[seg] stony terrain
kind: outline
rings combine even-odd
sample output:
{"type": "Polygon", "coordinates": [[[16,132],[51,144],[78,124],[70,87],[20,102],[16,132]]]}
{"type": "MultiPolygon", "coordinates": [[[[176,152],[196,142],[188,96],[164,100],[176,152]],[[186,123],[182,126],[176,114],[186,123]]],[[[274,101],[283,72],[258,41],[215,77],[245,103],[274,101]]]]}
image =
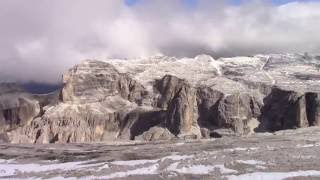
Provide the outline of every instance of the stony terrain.
{"type": "Polygon", "coordinates": [[[18,179],[128,179],[136,180],[145,179],[199,179],[254,180],[307,179],[320,179],[320,127],[310,127],[293,130],[280,131],[276,133],[260,133],[246,137],[223,137],[218,139],[198,140],[182,140],[146,142],[120,142],[112,144],[102,143],[78,144],[0,144],[0,178],[7,179],[11,178],[18,179]]]}

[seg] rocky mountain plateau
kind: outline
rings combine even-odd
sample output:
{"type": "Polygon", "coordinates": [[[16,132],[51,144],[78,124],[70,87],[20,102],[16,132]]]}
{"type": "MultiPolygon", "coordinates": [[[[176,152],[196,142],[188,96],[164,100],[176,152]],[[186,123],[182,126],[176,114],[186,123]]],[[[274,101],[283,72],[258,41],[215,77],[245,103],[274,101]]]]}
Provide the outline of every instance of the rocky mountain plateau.
{"type": "Polygon", "coordinates": [[[271,132],[288,129],[293,129],[320,125],[320,57],[300,54],[272,54],[270,55],[259,55],[248,57],[239,57],[214,59],[207,55],[200,55],[194,58],[180,58],[160,56],[136,59],[106,59],[86,60],[72,68],[63,74],[63,83],[62,88],[49,94],[30,94],[14,83],[1,83],[0,88],[0,138],[3,143],[35,143],[39,144],[56,143],[87,143],[98,142],[145,141],[215,138],[233,135],[238,136],[245,136],[261,132],[271,132]]]}

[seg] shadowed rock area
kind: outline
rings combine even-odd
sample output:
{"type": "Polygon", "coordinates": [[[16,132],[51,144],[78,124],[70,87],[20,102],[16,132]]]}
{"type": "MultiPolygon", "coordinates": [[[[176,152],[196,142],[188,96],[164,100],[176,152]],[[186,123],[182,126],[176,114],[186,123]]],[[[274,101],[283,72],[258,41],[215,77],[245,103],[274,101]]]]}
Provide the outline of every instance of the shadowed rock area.
{"type": "Polygon", "coordinates": [[[248,57],[220,58],[216,60],[206,55],[200,55],[194,58],[179,58],[160,56],[138,59],[127,60],[115,59],[87,60],[71,69],[63,75],[63,85],[61,90],[49,94],[41,95],[30,94],[15,84],[1,83],[0,88],[0,119],[1,141],[11,143],[76,143],[110,141],[143,140],[147,141],[179,139],[195,139],[226,136],[231,135],[246,135],[263,131],[274,131],[320,125],[320,103],[319,99],[320,89],[319,69],[320,61],[312,57],[306,58],[302,55],[296,54],[273,54],[248,57]]]}

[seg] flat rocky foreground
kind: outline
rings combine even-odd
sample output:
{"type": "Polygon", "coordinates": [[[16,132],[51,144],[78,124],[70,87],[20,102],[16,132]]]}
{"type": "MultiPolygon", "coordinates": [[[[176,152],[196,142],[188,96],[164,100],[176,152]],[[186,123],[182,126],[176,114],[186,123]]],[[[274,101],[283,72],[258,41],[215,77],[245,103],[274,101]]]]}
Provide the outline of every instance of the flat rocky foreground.
{"type": "Polygon", "coordinates": [[[0,178],[27,179],[100,179],[213,179],[274,179],[320,179],[320,127],[311,127],[294,130],[280,131],[276,133],[261,133],[246,137],[226,137],[208,140],[178,141],[163,141],[151,143],[130,142],[114,144],[101,143],[83,144],[58,144],[36,145],[29,144],[25,145],[4,144],[0,145],[0,178]]]}

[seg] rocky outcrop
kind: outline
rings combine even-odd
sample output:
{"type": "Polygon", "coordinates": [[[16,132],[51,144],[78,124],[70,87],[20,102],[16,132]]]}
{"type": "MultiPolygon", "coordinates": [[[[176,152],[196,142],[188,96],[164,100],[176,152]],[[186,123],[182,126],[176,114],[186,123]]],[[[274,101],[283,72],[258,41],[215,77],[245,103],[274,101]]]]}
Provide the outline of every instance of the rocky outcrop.
{"type": "Polygon", "coordinates": [[[164,126],[170,130],[174,135],[186,135],[191,134],[197,137],[200,137],[200,130],[197,123],[196,102],[196,92],[194,88],[184,80],[170,75],[166,75],[166,76],[162,78],[160,82],[158,82],[157,87],[161,95],[158,102],[158,106],[161,108],[167,109],[167,116],[164,122],[164,126]]]}
{"type": "Polygon", "coordinates": [[[142,134],[138,136],[137,136],[135,140],[149,141],[162,140],[170,140],[175,138],[175,137],[168,129],[161,127],[159,127],[155,126],[146,131],[142,134]]]}
{"type": "Polygon", "coordinates": [[[141,109],[139,108],[129,113],[125,118],[122,124],[120,138],[123,139],[128,139],[128,136],[130,140],[136,140],[136,137],[141,135],[145,132],[149,130],[151,128],[157,126],[162,126],[166,118],[167,113],[163,110],[157,109],[153,110],[149,110],[141,109]]]}
{"type": "Polygon", "coordinates": [[[248,94],[233,94],[222,98],[218,105],[216,110],[215,110],[217,118],[216,118],[218,126],[219,127],[228,127],[232,128],[235,132],[242,134],[247,134],[251,132],[255,127],[251,126],[252,122],[250,121],[257,121],[257,120],[260,115],[260,107],[261,107],[255,99],[255,98],[251,96],[248,94]]]}
{"type": "Polygon", "coordinates": [[[309,122],[309,125],[314,125],[319,126],[320,124],[320,95],[319,91],[318,93],[313,92],[309,92],[308,94],[307,92],[305,96],[306,102],[307,118],[309,122]]]}
{"type": "Polygon", "coordinates": [[[217,138],[229,133],[244,135],[260,131],[272,131],[318,125],[320,121],[320,103],[319,99],[320,83],[318,67],[320,63],[316,58],[311,57],[306,60],[303,56],[296,54],[286,55],[262,55],[250,57],[221,58],[217,60],[205,55],[194,58],[186,58],[152,57],[144,59],[126,60],[111,59],[107,60],[87,60],[71,69],[63,75],[63,86],[61,92],[48,95],[31,95],[18,88],[7,85],[0,89],[0,119],[1,137],[12,143],[72,143],[129,140],[146,140],[146,141],[211,137],[217,138]]]}
{"type": "Polygon", "coordinates": [[[29,123],[36,117],[40,115],[40,105],[38,101],[33,97],[25,92],[16,84],[2,83],[0,86],[0,132],[3,133],[14,129],[21,126],[25,125],[29,123]]]}
{"type": "Polygon", "coordinates": [[[140,84],[131,78],[126,74],[122,74],[117,71],[113,65],[99,61],[86,61],[81,64],[76,66],[63,75],[63,82],[64,86],[61,94],[63,102],[73,102],[86,103],[91,102],[104,101],[106,97],[115,96],[119,96],[129,101],[138,103],[139,104],[143,98],[146,92],[140,84]]]}
{"type": "MultiPolygon", "coordinates": [[[[53,143],[92,142],[112,140],[116,140],[120,134],[121,128],[126,117],[141,101],[144,92],[143,87],[126,75],[118,72],[112,65],[98,61],[87,61],[82,64],[76,66],[68,71],[63,77],[64,86],[61,92],[61,101],[53,106],[47,107],[42,117],[31,124],[19,129],[18,135],[12,135],[13,142],[19,141],[19,138],[14,138],[20,134],[28,135],[29,141],[37,143],[53,143]]],[[[129,140],[128,136],[126,139],[129,140]]]]}
{"type": "Polygon", "coordinates": [[[219,104],[222,100],[224,96],[224,93],[212,89],[208,87],[200,87],[197,92],[197,103],[199,115],[198,122],[201,127],[209,128],[213,129],[222,125],[223,124],[218,121],[218,110],[219,104]]]}
{"type": "Polygon", "coordinates": [[[245,134],[251,133],[255,129],[253,122],[256,122],[261,113],[260,111],[261,105],[255,98],[255,97],[247,93],[243,93],[225,94],[222,92],[210,89],[211,88],[200,88],[198,92],[198,107],[200,116],[198,121],[202,127],[208,128],[213,130],[219,128],[229,128],[233,129],[236,133],[245,134]]]}
{"type": "Polygon", "coordinates": [[[298,92],[290,90],[285,90],[278,88],[274,88],[268,97],[265,98],[265,105],[263,109],[262,123],[261,125],[262,129],[274,131],[285,129],[299,128],[304,127],[318,125],[320,116],[319,110],[319,98],[318,93],[314,92],[298,92]]]}
{"type": "Polygon", "coordinates": [[[295,128],[308,126],[308,122],[306,114],[306,100],[304,94],[292,91],[283,90],[278,88],[274,88],[270,95],[265,98],[265,105],[263,109],[263,113],[262,120],[264,129],[275,131],[285,129],[295,128]]]}

